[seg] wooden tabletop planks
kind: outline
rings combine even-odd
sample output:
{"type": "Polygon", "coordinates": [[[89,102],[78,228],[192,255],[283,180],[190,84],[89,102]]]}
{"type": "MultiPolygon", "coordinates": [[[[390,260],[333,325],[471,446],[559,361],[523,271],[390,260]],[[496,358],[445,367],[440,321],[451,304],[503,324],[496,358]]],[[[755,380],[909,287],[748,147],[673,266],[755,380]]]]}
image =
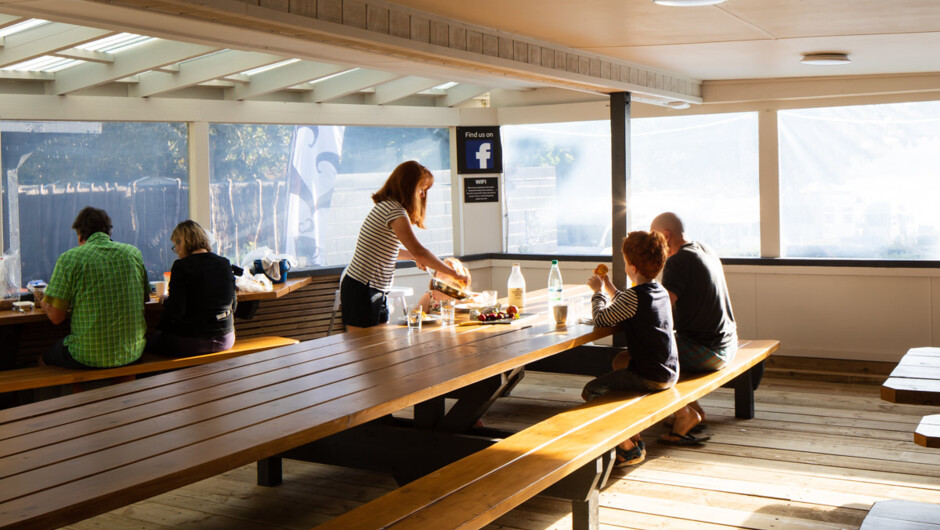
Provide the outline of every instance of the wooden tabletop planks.
{"type": "Polygon", "coordinates": [[[311,283],[312,279],[310,276],[290,278],[279,284],[274,284],[272,291],[256,292],[242,292],[237,295],[238,301],[264,300],[268,300],[280,298],[305,286],[311,283]]]}
{"type": "MultiPolygon", "coordinates": [[[[0,526],[15,525],[57,526],[98,513],[243,465],[371,420],[532,361],[610,334],[612,330],[580,325],[556,326],[542,318],[523,328],[504,326],[431,328],[416,334],[392,325],[339,335],[162,375],[0,412],[0,526]]],[[[538,305],[540,297],[534,296],[530,305],[538,305]]]]}
{"type": "Polygon", "coordinates": [[[922,419],[915,431],[915,443],[924,447],[933,448],[940,448],[940,414],[926,416],[922,419]]]}
{"type": "Polygon", "coordinates": [[[861,525],[860,530],[940,530],[940,505],[902,500],[886,500],[875,502],[871,509],[861,525]]]}
{"type": "Polygon", "coordinates": [[[912,348],[904,355],[887,380],[882,384],[881,395],[882,399],[894,403],[932,405],[940,405],[940,348],[923,347],[912,348]]]}

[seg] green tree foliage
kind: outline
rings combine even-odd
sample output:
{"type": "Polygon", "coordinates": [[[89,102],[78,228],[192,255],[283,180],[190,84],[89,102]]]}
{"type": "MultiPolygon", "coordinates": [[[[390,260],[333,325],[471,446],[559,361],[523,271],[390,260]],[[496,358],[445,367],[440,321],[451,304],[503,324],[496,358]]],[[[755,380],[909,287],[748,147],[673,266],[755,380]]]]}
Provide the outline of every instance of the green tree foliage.
{"type": "Polygon", "coordinates": [[[103,122],[99,132],[89,133],[8,132],[2,135],[2,152],[3,172],[16,167],[23,155],[30,155],[18,173],[20,184],[46,184],[56,182],[129,182],[145,177],[186,178],[188,170],[187,128],[185,123],[103,122]]]}
{"type": "Polygon", "coordinates": [[[235,181],[260,180],[278,180],[285,179],[290,153],[290,147],[294,127],[290,125],[218,124],[214,124],[210,129],[210,155],[213,161],[212,167],[214,180],[231,179],[235,181]]]}
{"type": "Polygon", "coordinates": [[[380,171],[389,172],[400,163],[410,159],[415,159],[431,170],[450,169],[449,152],[449,133],[447,128],[400,128],[378,127],[347,127],[344,134],[343,149],[339,171],[343,173],[355,173],[380,171]]]}

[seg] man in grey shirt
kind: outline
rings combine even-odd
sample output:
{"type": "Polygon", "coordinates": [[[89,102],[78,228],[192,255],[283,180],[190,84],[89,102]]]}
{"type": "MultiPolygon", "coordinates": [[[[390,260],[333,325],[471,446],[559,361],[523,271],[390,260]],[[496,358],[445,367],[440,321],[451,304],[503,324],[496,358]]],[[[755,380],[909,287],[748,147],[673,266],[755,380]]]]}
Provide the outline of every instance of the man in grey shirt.
{"type": "MultiPolygon", "coordinates": [[[[662,233],[667,240],[669,256],[662,275],[662,283],[671,298],[681,372],[708,372],[722,369],[733,359],[737,349],[737,334],[730,300],[720,259],[714,251],[704,244],[686,240],[682,222],[674,213],[666,212],[656,217],[651,224],[651,229],[662,233]]],[[[691,433],[704,431],[705,413],[697,401],[677,411],[671,433],[660,438],[660,442],[679,445],[697,444],[710,439],[709,435],[696,436],[691,433]]]]}

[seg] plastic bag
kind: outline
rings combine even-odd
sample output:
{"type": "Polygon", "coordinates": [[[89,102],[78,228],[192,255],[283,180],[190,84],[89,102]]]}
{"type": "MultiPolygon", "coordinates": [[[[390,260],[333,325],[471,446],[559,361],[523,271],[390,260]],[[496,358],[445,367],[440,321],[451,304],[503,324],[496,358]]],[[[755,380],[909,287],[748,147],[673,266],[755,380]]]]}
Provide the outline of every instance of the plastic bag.
{"type": "Polygon", "coordinates": [[[19,254],[18,250],[5,253],[0,257],[0,299],[18,299],[20,294],[20,265],[19,254]]]}
{"type": "Polygon", "coordinates": [[[273,290],[272,281],[262,274],[258,274],[252,275],[246,268],[241,276],[235,276],[236,291],[241,292],[264,292],[273,290]]]}
{"type": "Polygon", "coordinates": [[[273,283],[283,283],[286,279],[286,273],[292,268],[297,265],[297,261],[295,257],[287,254],[275,254],[269,247],[261,247],[250,252],[244,256],[241,264],[244,269],[248,270],[253,274],[260,275],[264,275],[273,283]]]}

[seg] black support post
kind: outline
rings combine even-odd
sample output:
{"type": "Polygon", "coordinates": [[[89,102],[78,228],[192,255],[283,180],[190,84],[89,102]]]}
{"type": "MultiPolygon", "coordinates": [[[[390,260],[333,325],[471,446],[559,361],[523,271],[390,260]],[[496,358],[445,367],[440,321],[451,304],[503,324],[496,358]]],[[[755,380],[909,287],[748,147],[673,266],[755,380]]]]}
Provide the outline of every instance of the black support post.
{"type": "MultiPolygon", "coordinates": [[[[627,279],[624,267],[624,260],[620,250],[622,240],[626,237],[627,223],[627,192],[630,179],[630,135],[631,95],[626,92],[610,94],[611,148],[611,189],[612,223],[611,227],[612,243],[612,279],[615,285],[622,287],[626,285],[627,279]]],[[[626,343],[624,332],[618,332],[613,337],[613,346],[624,347],[626,343]]]]}

